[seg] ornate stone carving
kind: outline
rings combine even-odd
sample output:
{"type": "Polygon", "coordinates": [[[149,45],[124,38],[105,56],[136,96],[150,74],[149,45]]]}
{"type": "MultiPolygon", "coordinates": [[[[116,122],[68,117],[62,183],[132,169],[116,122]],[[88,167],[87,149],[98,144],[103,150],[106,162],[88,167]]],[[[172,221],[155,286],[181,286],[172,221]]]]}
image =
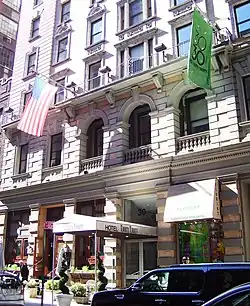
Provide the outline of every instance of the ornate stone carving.
{"type": "Polygon", "coordinates": [[[115,95],[114,91],[110,90],[109,91],[105,93],[105,96],[111,107],[114,107],[115,101],[115,95]]]}
{"type": "Polygon", "coordinates": [[[55,37],[58,37],[67,33],[71,31],[72,29],[71,25],[67,23],[63,23],[59,25],[58,26],[55,33],[55,37]]]}

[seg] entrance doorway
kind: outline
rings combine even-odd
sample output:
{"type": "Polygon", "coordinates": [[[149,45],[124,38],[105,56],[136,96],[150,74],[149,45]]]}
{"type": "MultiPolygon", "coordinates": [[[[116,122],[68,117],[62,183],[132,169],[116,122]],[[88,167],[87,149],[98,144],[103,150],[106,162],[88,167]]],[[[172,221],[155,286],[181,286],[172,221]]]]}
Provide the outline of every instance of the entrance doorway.
{"type": "Polygon", "coordinates": [[[125,245],[124,256],[125,260],[124,269],[124,287],[128,287],[133,283],[139,278],[150,270],[157,268],[157,239],[146,239],[144,240],[129,240],[125,241],[125,245]]]}

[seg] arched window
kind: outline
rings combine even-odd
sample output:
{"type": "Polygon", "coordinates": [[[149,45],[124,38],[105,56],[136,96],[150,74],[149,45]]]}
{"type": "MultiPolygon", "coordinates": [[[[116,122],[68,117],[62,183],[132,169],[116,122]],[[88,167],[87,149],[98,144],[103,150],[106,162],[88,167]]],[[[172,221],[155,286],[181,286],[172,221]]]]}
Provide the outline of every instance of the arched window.
{"type": "Polygon", "coordinates": [[[181,136],[189,135],[198,133],[203,132],[209,130],[209,122],[208,115],[207,102],[205,98],[206,94],[203,90],[199,89],[195,89],[187,92],[182,98],[180,104],[180,132],[181,136]]]}
{"type": "Polygon", "coordinates": [[[91,124],[88,129],[87,136],[87,154],[86,158],[88,158],[100,156],[103,154],[103,129],[102,129],[104,125],[102,119],[95,119],[91,124]]]}
{"type": "Polygon", "coordinates": [[[147,145],[151,143],[151,126],[150,117],[149,113],[151,112],[150,107],[146,104],[136,107],[130,116],[129,122],[130,126],[129,133],[129,147],[130,149],[135,148],[142,146],[147,145]]]}

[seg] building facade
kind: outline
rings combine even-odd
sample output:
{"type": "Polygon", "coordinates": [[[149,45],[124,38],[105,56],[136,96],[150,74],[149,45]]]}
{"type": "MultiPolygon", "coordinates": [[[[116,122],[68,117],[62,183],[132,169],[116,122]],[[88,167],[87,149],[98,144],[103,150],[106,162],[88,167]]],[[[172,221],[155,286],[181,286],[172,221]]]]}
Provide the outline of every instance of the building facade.
{"type": "MultiPolygon", "coordinates": [[[[107,232],[106,238],[97,240],[98,249],[104,256],[107,277],[119,287],[127,285],[147,270],[181,261],[184,256],[189,256],[192,262],[233,261],[249,260],[250,253],[249,238],[249,131],[250,72],[249,57],[249,22],[244,13],[250,9],[250,1],[192,1],[120,0],[98,0],[44,1],[23,1],[9,104],[10,111],[3,114],[5,139],[1,186],[1,213],[0,234],[5,242],[6,261],[27,260],[33,275],[40,276],[43,272],[42,260],[43,254],[44,224],[77,214],[123,221],[155,227],[157,231],[155,237],[138,237],[132,240],[126,234],[114,240],[112,229],[107,232]],[[212,66],[212,91],[206,91],[191,84],[187,77],[187,61],[192,15],[196,4],[214,27],[212,66]],[[36,74],[58,87],[54,104],[49,113],[43,135],[38,138],[20,132],[16,127],[30,95],[36,74]]],[[[86,265],[93,254],[93,236],[58,235],[54,245],[56,252],[65,241],[72,247],[72,266],[79,267],[86,265]]],[[[52,231],[46,233],[45,274],[51,273],[53,258],[53,242],[52,231]]]]}

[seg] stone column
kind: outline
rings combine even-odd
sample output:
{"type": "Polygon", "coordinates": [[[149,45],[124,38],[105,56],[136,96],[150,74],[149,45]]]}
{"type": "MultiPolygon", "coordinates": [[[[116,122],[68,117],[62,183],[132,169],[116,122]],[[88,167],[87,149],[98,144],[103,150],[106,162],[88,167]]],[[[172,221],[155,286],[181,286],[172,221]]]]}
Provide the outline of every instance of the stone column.
{"type": "Polygon", "coordinates": [[[124,27],[126,30],[129,26],[129,3],[127,0],[124,4],[124,27]]]}
{"type": "Polygon", "coordinates": [[[67,178],[75,176],[79,174],[80,172],[80,162],[84,154],[85,156],[86,154],[86,144],[84,135],[81,131],[77,125],[72,126],[67,123],[65,125],[65,139],[63,153],[63,174],[64,178],[67,178]]]}
{"type": "Polygon", "coordinates": [[[124,53],[124,77],[129,76],[129,67],[130,69],[129,61],[130,57],[129,52],[129,48],[125,48],[124,53]]]}
{"type": "Polygon", "coordinates": [[[111,166],[119,164],[122,164],[124,159],[124,153],[128,150],[129,146],[129,124],[128,124],[124,122],[118,122],[116,125],[112,126],[110,131],[106,132],[108,136],[104,139],[105,145],[105,153],[108,158],[105,162],[106,167],[107,166],[111,166]]]}
{"type": "Polygon", "coordinates": [[[157,205],[157,212],[158,234],[158,244],[157,242],[158,255],[157,262],[158,266],[163,267],[173,264],[177,263],[177,248],[176,225],[172,223],[167,223],[163,221],[164,212],[166,203],[167,195],[168,195],[167,191],[161,192],[163,191],[158,191],[157,194],[156,207],[157,205]]]}
{"type": "Polygon", "coordinates": [[[167,143],[168,154],[171,155],[176,155],[177,151],[177,139],[180,135],[180,116],[179,118],[180,113],[179,109],[177,109],[173,107],[167,107],[166,110],[167,123],[166,136],[168,140],[167,143]]]}
{"type": "MultiPolygon", "coordinates": [[[[63,200],[65,206],[64,217],[69,217],[75,213],[76,207],[76,200],[75,198],[72,198],[63,200]]],[[[64,242],[68,244],[72,251],[71,263],[71,267],[75,265],[75,236],[71,234],[64,234],[63,237],[64,242]]]]}
{"type": "Polygon", "coordinates": [[[30,269],[30,274],[28,275],[33,276],[35,272],[39,270],[42,264],[41,259],[42,261],[43,251],[43,240],[42,238],[44,234],[44,228],[42,225],[44,224],[46,217],[46,210],[40,212],[40,205],[41,204],[37,203],[29,206],[30,208],[30,214],[29,219],[30,225],[28,242],[29,244],[29,250],[28,255],[27,264],[30,269]]]}
{"type": "Polygon", "coordinates": [[[143,0],[142,2],[143,10],[143,20],[144,20],[148,18],[147,13],[147,0],[143,0]]]}
{"type": "MultiPolygon", "coordinates": [[[[104,263],[106,271],[105,274],[109,281],[113,281],[119,289],[122,285],[122,247],[120,239],[109,238],[105,238],[105,242],[104,251],[105,258],[104,263]]],[[[104,211],[107,219],[114,220],[121,220],[122,216],[122,199],[115,197],[106,197],[106,203],[104,211]]]]}

